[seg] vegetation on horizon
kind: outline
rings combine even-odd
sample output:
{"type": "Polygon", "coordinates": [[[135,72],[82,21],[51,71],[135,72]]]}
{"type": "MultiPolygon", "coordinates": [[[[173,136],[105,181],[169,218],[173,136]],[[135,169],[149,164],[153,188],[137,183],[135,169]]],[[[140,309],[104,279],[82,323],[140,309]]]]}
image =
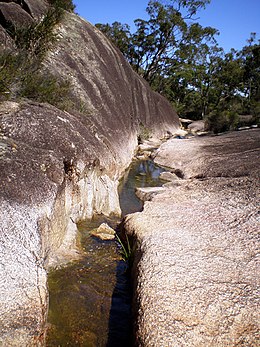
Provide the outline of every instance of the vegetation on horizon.
{"type": "Polygon", "coordinates": [[[49,4],[56,8],[62,9],[67,11],[72,12],[75,10],[75,5],[74,5],[72,0],[47,0],[49,4]]]}
{"type": "Polygon", "coordinates": [[[217,132],[236,127],[239,114],[252,114],[259,123],[260,109],[260,43],[255,33],[252,33],[247,45],[240,51],[232,49],[227,53],[217,44],[216,36],[219,31],[211,27],[202,27],[196,18],[199,11],[209,4],[211,0],[178,0],[158,1],[150,0],[147,7],[148,20],[139,19],[135,20],[136,31],[132,33],[129,25],[115,22],[111,25],[107,24],[95,24],[99,29],[118,46],[135,71],[148,81],[153,89],[167,97],[175,107],[180,116],[193,119],[206,119],[209,128],[217,132]]]}

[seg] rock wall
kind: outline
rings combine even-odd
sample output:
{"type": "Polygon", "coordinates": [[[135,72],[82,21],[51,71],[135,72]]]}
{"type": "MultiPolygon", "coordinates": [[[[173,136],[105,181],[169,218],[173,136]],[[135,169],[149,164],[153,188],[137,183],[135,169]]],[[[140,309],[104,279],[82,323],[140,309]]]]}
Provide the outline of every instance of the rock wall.
{"type": "MultiPolygon", "coordinates": [[[[178,117],[164,98],[150,90],[149,86],[133,72],[120,53],[97,29],[74,14],[67,14],[63,23],[56,28],[59,39],[44,63],[45,67],[62,78],[69,78],[73,86],[71,98],[81,111],[65,112],[47,104],[40,104],[26,100],[1,102],[0,107],[0,212],[1,216],[0,233],[0,346],[19,346],[44,345],[44,331],[48,300],[46,281],[48,268],[81,255],[77,244],[77,222],[96,213],[113,214],[120,214],[117,187],[119,179],[131,160],[135,152],[140,128],[147,127],[153,136],[163,136],[178,129],[178,117]]],[[[21,3],[29,5],[19,9],[32,17],[37,3],[42,5],[37,15],[44,10],[45,2],[36,2],[27,0],[21,3]]],[[[17,4],[0,3],[0,12],[3,17],[3,9],[17,4]]],[[[11,41],[3,27],[1,32],[11,48],[11,41]]]]}
{"type": "Polygon", "coordinates": [[[259,302],[260,285],[259,276],[259,198],[260,191],[259,178],[260,129],[248,131],[236,132],[214,137],[201,137],[180,140],[174,139],[165,142],[156,153],[156,162],[171,168],[171,172],[182,173],[182,178],[172,177],[161,192],[145,203],[143,211],[127,216],[125,223],[128,233],[134,235],[137,245],[134,276],[135,280],[136,346],[149,347],[165,346],[174,347],[184,346],[190,347],[259,346],[260,315],[259,302]]]}

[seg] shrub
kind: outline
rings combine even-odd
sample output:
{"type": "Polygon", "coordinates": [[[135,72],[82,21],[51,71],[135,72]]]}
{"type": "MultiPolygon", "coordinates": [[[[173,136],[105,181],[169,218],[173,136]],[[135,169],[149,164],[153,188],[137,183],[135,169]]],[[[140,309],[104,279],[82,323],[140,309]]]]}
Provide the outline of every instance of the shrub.
{"type": "Polygon", "coordinates": [[[17,48],[16,52],[0,52],[0,100],[13,99],[21,97],[28,98],[40,102],[47,102],[61,109],[70,109],[73,105],[70,96],[70,82],[67,80],[63,81],[58,79],[57,77],[46,70],[43,72],[42,61],[47,53],[56,40],[56,35],[53,28],[62,20],[65,7],[72,9],[72,1],[50,1],[53,5],[47,12],[41,21],[33,23],[26,27],[19,28],[9,25],[8,32],[14,40],[17,48]]]}
{"type": "Polygon", "coordinates": [[[207,130],[212,131],[215,133],[226,132],[224,131],[232,130],[236,128],[238,123],[238,113],[235,111],[226,110],[222,110],[222,111],[217,109],[217,110],[212,111],[209,115],[206,120],[206,126],[207,130]]]}
{"type": "Polygon", "coordinates": [[[253,115],[254,119],[254,123],[260,125],[260,99],[259,101],[253,100],[251,103],[251,114],[253,115]]]}
{"type": "Polygon", "coordinates": [[[49,3],[53,6],[57,8],[61,8],[65,10],[70,12],[74,11],[75,7],[75,6],[72,1],[73,0],[48,0],[49,3]]]}
{"type": "Polygon", "coordinates": [[[138,143],[142,143],[145,140],[149,140],[150,136],[151,138],[151,133],[150,129],[149,129],[142,123],[140,123],[139,126],[138,143]]]}
{"type": "Polygon", "coordinates": [[[22,97],[34,100],[40,102],[47,102],[61,109],[68,110],[74,106],[71,101],[70,94],[71,86],[68,80],[64,81],[47,71],[42,71],[40,63],[34,60],[28,60],[27,56],[23,51],[16,54],[6,53],[5,52],[0,55],[0,101],[22,97]]]}
{"type": "Polygon", "coordinates": [[[16,62],[15,56],[13,56],[5,52],[0,55],[0,93],[1,99],[4,97],[8,97],[10,93],[10,85],[16,74],[18,66],[16,62]]]}
{"type": "Polygon", "coordinates": [[[70,82],[67,80],[64,81],[60,80],[54,75],[48,72],[34,73],[25,75],[20,91],[20,96],[34,100],[40,102],[45,102],[53,105],[60,109],[65,110],[71,109],[73,105],[70,99],[70,82]]]}
{"type": "Polygon", "coordinates": [[[54,27],[61,21],[63,14],[63,10],[58,8],[51,7],[43,18],[40,22],[35,22],[28,26],[24,27],[18,28],[11,26],[9,27],[8,32],[13,39],[15,43],[18,50],[26,52],[26,53],[30,59],[37,57],[37,61],[42,60],[53,44],[56,40],[56,35],[54,32],[54,27]]]}

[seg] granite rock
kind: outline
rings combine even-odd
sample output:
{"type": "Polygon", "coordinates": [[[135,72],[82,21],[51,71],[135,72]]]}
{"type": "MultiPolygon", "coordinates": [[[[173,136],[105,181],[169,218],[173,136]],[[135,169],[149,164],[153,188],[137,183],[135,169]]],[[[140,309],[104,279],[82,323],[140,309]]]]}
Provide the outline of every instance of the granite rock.
{"type": "MultiPolygon", "coordinates": [[[[135,74],[122,55],[105,36],[89,23],[74,14],[66,13],[64,21],[55,28],[58,40],[43,63],[45,69],[50,71],[61,79],[69,79],[72,86],[71,99],[76,107],[69,112],[62,111],[48,104],[40,104],[29,100],[7,101],[0,104],[0,212],[2,219],[0,226],[0,264],[1,268],[0,289],[0,346],[36,346],[44,345],[44,338],[48,298],[47,285],[47,272],[51,267],[60,265],[81,256],[81,250],[78,244],[78,232],[76,223],[95,214],[120,215],[120,209],[117,188],[119,180],[136,152],[140,124],[145,124],[155,137],[162,137],[169,131],[174,132],[178,127],[178,118],[171,106],[162,96],[153,92],[145,81],[135,74]]],[[[14,3],[0,3],[0,9],[10,21],[16,25],[29,23],[37,17],[45,7],[44,2],[26,1],[27,7],[14,3]]],[[[5,26],[0,31],[6,36],[5,26]]]]}
{"type": "Polygon", "coordinates": [[[136,255],[133,268],[135,297],[135,316],[136,346],[150,347],[165,346],[174,347],[185,346],[190,347],[259,346],[260,315],[259,302],[260,285],[259,278],[259,196],[260,192],[259,179],[260,129],[233,133],[220,136],[199,138],[188,140],[171,140],[163,144],[159,150],[156,158],[156,162],[175,168],[176,162],[187,178],[179,181],[179,185],[164,187],[165,191],[144,203],[144,211],[126,216],[125,224],[128,234],[133,236],[136,241],[136,255]]]}

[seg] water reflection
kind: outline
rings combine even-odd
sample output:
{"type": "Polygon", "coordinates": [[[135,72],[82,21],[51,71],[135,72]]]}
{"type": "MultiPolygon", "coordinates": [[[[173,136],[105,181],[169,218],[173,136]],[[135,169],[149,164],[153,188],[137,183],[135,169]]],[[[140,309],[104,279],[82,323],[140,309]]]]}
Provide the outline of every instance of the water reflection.
{"type": "Polygon", "coordinates": [[[119,261],[117,269],[117,280],[112,297],[112,301],[111,306],[109,322],[109,330],[108,339],[106,347],[129,347],[133,346],[133,342],[132,338],[133,333],[132,320],[132,312],[131,308],[132,300],[131,281],[128,264],[123,261],[119,261]]]}
{"type": "Polygon", "coordinates": [[[151,160],[140,160],[132,163],[132,164],[124,176],[124,177],[120,183],[119,190],[119,194],[120,204],[123,216],[130,213],[141,211],[143,206],[143,202],[137,198],[135,192],[136,188],[140,187],[157,186],[161,186],[165,182],[160,179],[159,176],[161,172],[166,170],[158,166],[151,160]]]}
{"type": "MultiPolygon", "coordinates": [[[[48,318],[49,326],[47,341],[47,347],[61,346],[100,347],[106,346],[109,327],[109,319],[111,307],[111,299],[117,280],[117,269],[120,258],[115,241],[103,242],[90,236],[89,232],[103,222],[106,218],[100,217],[80,224],[79,229],[82,235],[82,243],[85,253],[85,257],[80,261],[59,270],[51,272],[48,279],[50,295],[49,314],[48,318]]],[[[113,225],[113,223],[110,219],[109,223],[113,225]]]]}
{"type": "MultiPolygon", "coordinates": [[[[89,235],[91,230],[98,227],[102,222],[106,222],[115,229],[120,220],[101,216],[97,216],[91,220],[80,223],[78,227],[82,238],[82,244],[85,254],[83,259],[64,268],[50,272],[48,279],[50,297],[48,321],[49,327],[47,337],[47,347],[69,346],[74,347],[132,347],[131,302],[132,298],[131,291],[130,277],[128,273],[127,264],[122,261],[118,251],[118,245],[113,241],[101,241],[89,235]]],[[[135,187],[159,186],[163,183],[159,178],[160,173],[165,170],[155,165],[151,160],[146,161],[137,161],[132,164],[122,180],[119,188],[120,202],[123,215],[142,210],[142,204],[135,194],[135,187]]]]}

